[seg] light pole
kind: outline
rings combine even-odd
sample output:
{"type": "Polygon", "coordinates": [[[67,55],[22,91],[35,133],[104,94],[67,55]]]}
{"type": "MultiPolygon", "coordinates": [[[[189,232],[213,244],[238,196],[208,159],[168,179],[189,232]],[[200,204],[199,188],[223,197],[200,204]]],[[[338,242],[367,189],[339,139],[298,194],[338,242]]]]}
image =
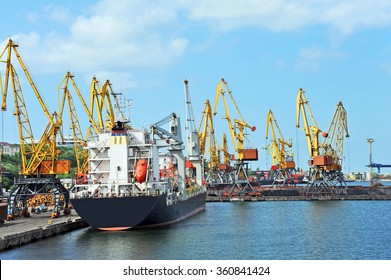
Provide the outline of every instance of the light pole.
{"type": "Polygon", "coordinates": [[[369,173],[370,177],[370,186],[372,186],[372,144],[374,141],[374,139],[372,138],[367,138],[367,142],[369,143],[369,159],[370,175],[369,173]]]}

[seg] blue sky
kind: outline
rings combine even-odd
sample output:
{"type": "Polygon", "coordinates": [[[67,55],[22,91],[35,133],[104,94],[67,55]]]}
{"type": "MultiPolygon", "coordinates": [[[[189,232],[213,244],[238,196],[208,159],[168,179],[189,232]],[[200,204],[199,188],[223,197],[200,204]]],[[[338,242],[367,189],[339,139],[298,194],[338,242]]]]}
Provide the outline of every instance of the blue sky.
{"type": "MultiPolygon", "coordinates": [[[[27,1],[17,0],[4,3],[0,28],[2,49],[9,36],[19,44],[19,49],[50,111],[57,110],[57,87],[68,70],[73,73],[80,89],[87,99],[92,76],[96,76],[102,82],[109,78],[115,90],[132,98],[132,124],[137,127],[152,124],[174,111],[184,117],[183,79],[188,79],[197,125],[206,99],[214,104],[216,84],[224,76],[246,122],[258,129],[248,137],[251,143],[260,149],[260,159],[250,166],[266,169],[272,161],[261,148],[265,145],[266,116],[269,109],[273,111],[285,138],[293,138],[295,156],[300,167],[307,169],[308,152],[303,131],[295,128],[296,96],[299,88],[303,87],[318,125],[322,130],[327,130],[337,104],[342,101],[347,111],[350,137],[347,143],[344,171],[366,171],[369,158],[367,138],[373,138],[373,161],[391,165],[390,101],[391,61],[391,2],[384,0],[365,1],[357,0],[340,1],[332,0],[293,1],[283,0],[210,1],[205,0],[191,1],[124,1],[27,1]]],[[[40,137],[46,119],[27,83],[21,79],[35,137],[40,137]]],[[[12,99],[8,98],[8,112],[3,113],[4,132],[2,141],[18,142],[16,124],[12,114],[12,99]]],[[[215,122],[217,132],[228,131],[224,120],[217,118],[215,122]]],[[[231,107],[230,114],[235,118],[235,111],[231,107]]],[[[223,107],[219,105],[219,114],[223,112],[223,107]]]]}

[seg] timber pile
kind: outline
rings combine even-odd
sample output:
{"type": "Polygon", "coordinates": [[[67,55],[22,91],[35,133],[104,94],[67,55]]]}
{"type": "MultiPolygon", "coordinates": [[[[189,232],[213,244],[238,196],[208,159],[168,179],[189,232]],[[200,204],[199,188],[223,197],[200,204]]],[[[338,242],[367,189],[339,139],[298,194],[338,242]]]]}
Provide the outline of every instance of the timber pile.
{"type": "MultiPolygon", "coordinates": [[[[50,206],[54,206],[54,195],[52,194],[38,194],[36,195],[30,199],[27,200],[27,207],[37,207],[41,205],[50,206]]],[[[60,194],[60,203],[64,202],[65,197],[64,194],[60,194]]]]}

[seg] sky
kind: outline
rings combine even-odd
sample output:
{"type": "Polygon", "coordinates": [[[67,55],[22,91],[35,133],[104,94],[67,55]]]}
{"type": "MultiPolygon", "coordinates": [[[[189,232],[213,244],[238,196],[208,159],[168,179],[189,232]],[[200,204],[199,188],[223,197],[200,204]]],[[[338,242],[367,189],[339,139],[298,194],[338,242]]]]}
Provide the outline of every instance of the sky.
{"type": "MultiPolygon", "coordinates": [[[[58,87],[68,70],[72,73],[81,92],[87,100],[92,77],[97,77],[102,83],[109,78],[115,90],[132,100],[131,121],[134,127],[148,126],[174,112],[182,116],[182,125],[185,121],[184,79],[188,80],[197,127],[206,98],[214,105],[216,86],[221,78],[225,79],[245,121],[258,129],[249,133],[246,147],[259,148],[259,160],[250,164],[252,168],[268,169],[272,161],[265,151],[266,118],[268,111],[272,109],[284,137],[293,141],[296,165],[307,170],[309,156],[303,130],[296,128],[296,96],[299,88],[303,88],[319,129],[327,130],[339,100],[344,103],[348,118],[349,137],[346,141],[343,172],[368,172],[369,154],[368,138],[373,138],[372,151],[373,163],[391,164],[390,102],[391,60],[391,2],[386,0],[363,1],[359,0],[274,0],[215,1],[211,0],[144,1],[140,0],[34,1],[13,0],[3,4],[2,23],[0,27],[0,49],[4,48],[9,37],[19,44],[18,49],[31,74],[50,112],[57,110],[58,87]]],[[[35,138],[39,138],[47,122],[46,118],[20,68],[18,72],[35,138]]],[[[18,143],[17,123],[13,115],[13,100],[10,94],[7,101],[8,110],[2,113],[2,141],[18,143]]],[[[218,140],[223,131],[228,133],[227,123],[221,118],[225,110],[220,101],[215,123],[218,140]]],[[[237,118],[235,109],[230,107],[231,118],[237,118]]],[[[4,75],[5,67],[1,64],[0,72],[4,75]]],[[[231,143],[229,152],[234,153],[231,143]]],[[[80,109],[79,118],[84,118],[80,109]]],[[[382,172],[391,172],[385,168],[382,172]]]]}

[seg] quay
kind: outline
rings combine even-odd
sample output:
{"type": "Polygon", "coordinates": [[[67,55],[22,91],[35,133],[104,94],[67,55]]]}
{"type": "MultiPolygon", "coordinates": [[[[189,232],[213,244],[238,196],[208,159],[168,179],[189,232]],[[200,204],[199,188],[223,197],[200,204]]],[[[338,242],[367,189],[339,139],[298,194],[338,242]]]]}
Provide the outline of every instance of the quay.
{"type": "Polygon", "coordinates": [[[208,191],[207,202],[223,202],[246,201],[316,201],[345,200],[391,200],[391,188],[389,187],[364,188],[360,186],[346,188],[332,191],[328,193],[306,193],[303,187],[284,188],[262,187],[258,187],[254,189],[254,192],[240,193],[242,192],[229,191],[229,188],[217,189],[209,189],[208,191]]]}
{"type": "Polygon", "coordinates": [[[31,216],[27,218],[23,218],[19,217],[15,220],[7,221],[2,225],[0,225],[0,251],[9,249],[46,238],[70,231],[88,226],[73,210],[71,214],[67,216],[61,215],[57,218],[53,219],[50,218],[50,212],[40,213],[42,214],[31,214],[31,216]]]}
{"type": "Polygon", "coordinates": [[[263,201],[321,201],[344,200],[391,200],[391,195],[318,195],[306,196],[302,195],[296,196],[256,196],[241,195],[237,196],[207,196],[206,202],[225,202],[246,201],[250,202],[263,201]]]}

